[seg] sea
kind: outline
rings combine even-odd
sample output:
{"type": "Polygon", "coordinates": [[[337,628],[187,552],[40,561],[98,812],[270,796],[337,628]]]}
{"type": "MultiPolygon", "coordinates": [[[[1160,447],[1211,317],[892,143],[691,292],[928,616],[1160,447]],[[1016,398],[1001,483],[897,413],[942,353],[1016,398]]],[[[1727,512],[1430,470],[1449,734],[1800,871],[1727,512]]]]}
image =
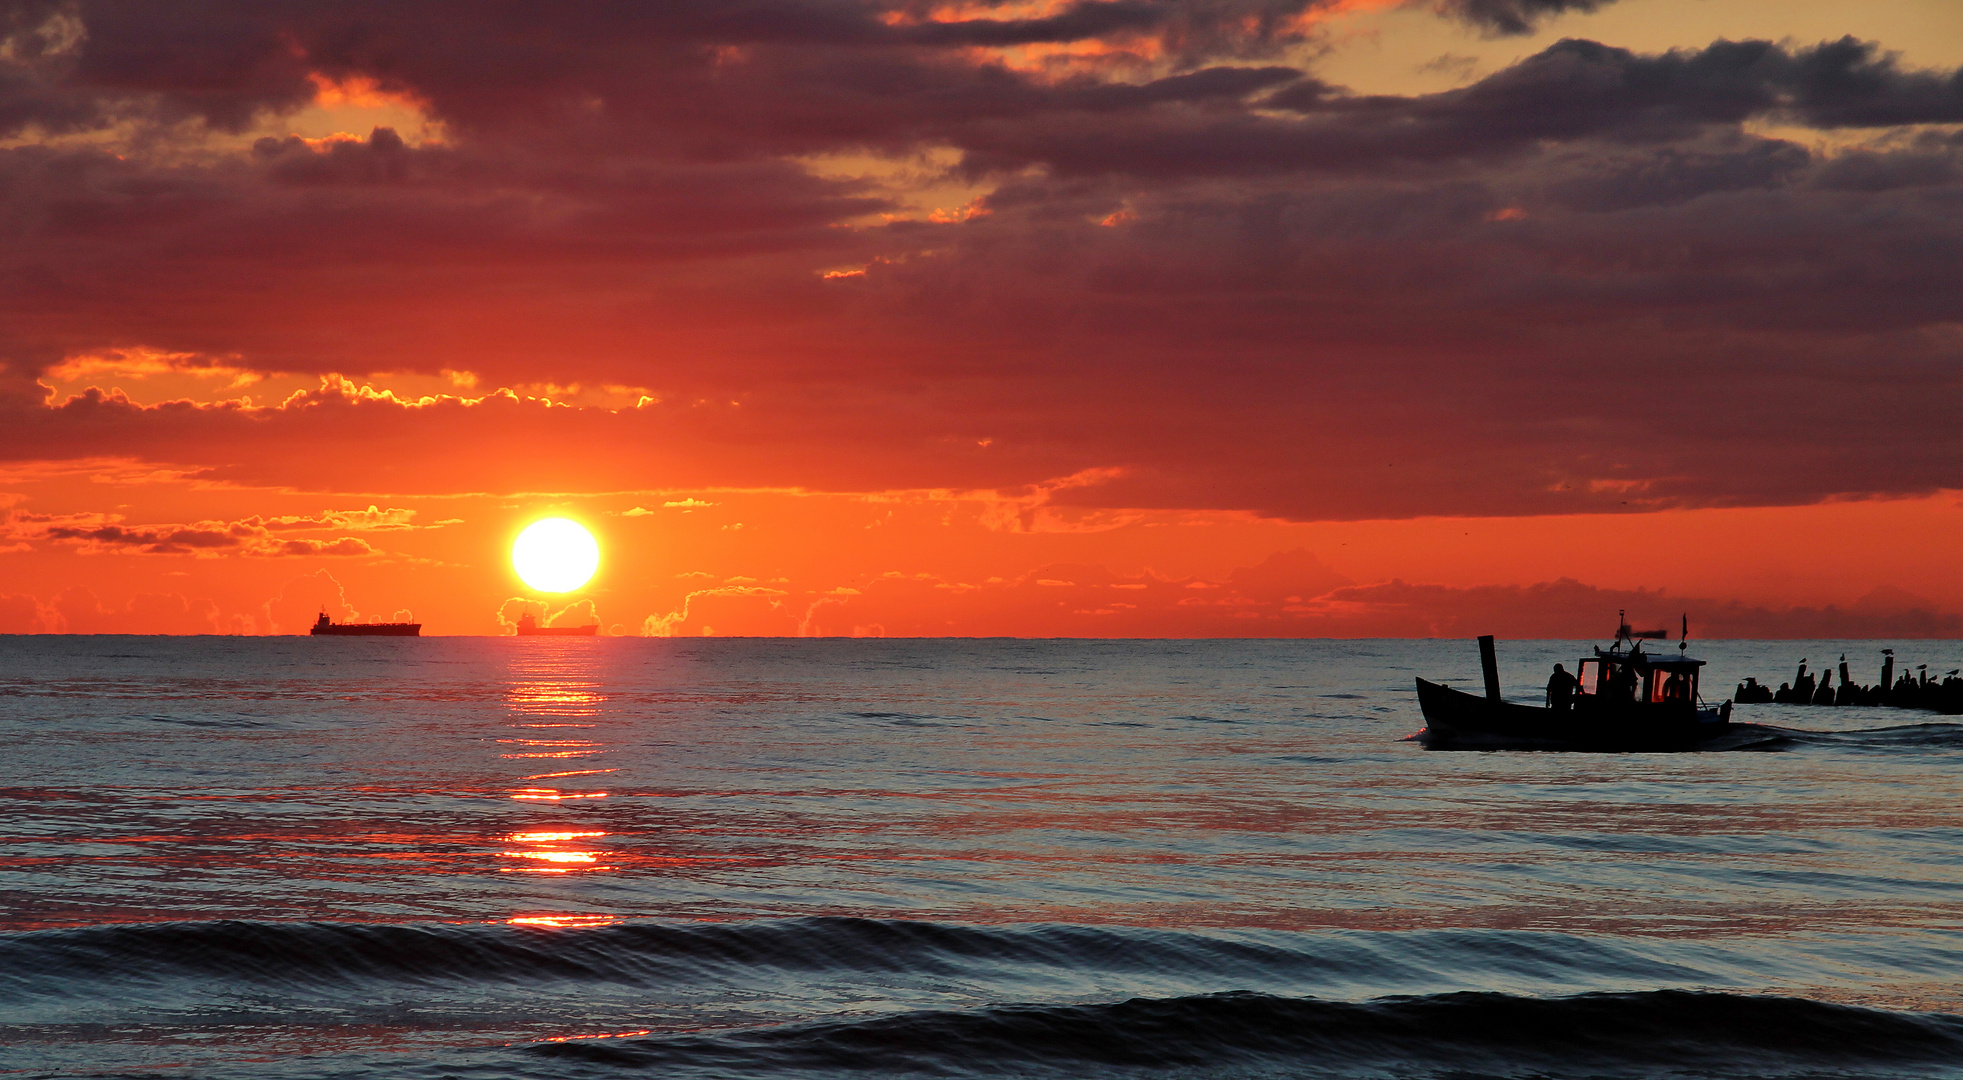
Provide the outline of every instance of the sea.
{"type": "MultiPolygon", "coordinates": [[[[95,637],[0,637],[0,1075],[220,1078],[981,1077],[1963,1077],[1963,724],[1934,714],[1874,708],[1738,707],[1736,719],[1777,729],[1752,749],[1668,754],[1427,751],[1409,738],[1422,727],[1412,677],[1482,687],[1472,641],[1234,641],[95,637]]],[[[1816,670],[1847,655],[1859,682],[1875,682],[1884,645],[1907,667],[1963,665],[1958,642],[1691,642],[1714,701],[1746,674],[1777,685],[1804,655],[1816,670]]],[[[1501,678],[1510,698],[1537,702],[1551,667],[1605,642],[1500,642],[1501,678]]]]}

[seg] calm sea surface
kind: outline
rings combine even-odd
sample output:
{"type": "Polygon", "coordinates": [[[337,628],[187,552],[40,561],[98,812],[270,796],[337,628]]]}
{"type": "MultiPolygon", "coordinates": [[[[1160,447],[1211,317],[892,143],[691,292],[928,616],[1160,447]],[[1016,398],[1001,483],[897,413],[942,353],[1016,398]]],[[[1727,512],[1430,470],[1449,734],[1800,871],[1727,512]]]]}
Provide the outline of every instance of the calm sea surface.
{"type": "MultiPolygon", "coordinates": [[[[1422,751],[1412,676],[1480,685],[1471,642],[1111,642],[0,637],[0,1068],[35,1075],[289,1077],[875,1076],[1963,1076],[1963,727],[1931,713],[1741,706],[1736,718],[1788,729],[1771,750],[1661,755],[1422,751]]],[[[1858,681],[1875,682],[1880,643],[1732,643],[1699,645],[1713,700],[1747,673],[1777,685],[1798,658],[1851,658],[1858,681]]],[[[1536,700],[1549,668],[1586,644],[1501,643],[1508,696],[1536,700]]],[[[1945,669],[1963,660],[1959,643],[1891,642],[1902,660],[1945,669]]]]}

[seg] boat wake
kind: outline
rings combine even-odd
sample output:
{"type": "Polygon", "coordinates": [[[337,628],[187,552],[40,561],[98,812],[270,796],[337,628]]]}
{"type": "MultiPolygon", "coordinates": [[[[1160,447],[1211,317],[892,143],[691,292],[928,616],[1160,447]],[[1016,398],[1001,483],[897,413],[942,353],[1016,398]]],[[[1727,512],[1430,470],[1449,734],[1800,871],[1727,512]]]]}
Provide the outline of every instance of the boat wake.
{"type": "Polygon", "coordinates": [[[1765,725],[1765,730],[1776,732],[1787,745],[1814,745],[1873,751],[1914,750],[1963,750],[1963,724],[1932,722],[1848,731],[1810,731],[1765,725]]]}
{"type": "MultiPolygon", "coordinates": [[[[1424,730],[1401,740],[1417,742],[1429,749],[1456,750],[1531,750],[1608,753],[1644,752],[1640,750],[1612,750],[1574,745],[1565,741],[1479,732],[1457,732],[1448,739],[1432,740],[1424,730]]],[[[1794,736],[1806,734],[1767,725],[1732,722],[1724,733],[1704,739],[1691,748],[1691,752],[1766,751],[1785,749],[1794,744],[1794,736]]]]}

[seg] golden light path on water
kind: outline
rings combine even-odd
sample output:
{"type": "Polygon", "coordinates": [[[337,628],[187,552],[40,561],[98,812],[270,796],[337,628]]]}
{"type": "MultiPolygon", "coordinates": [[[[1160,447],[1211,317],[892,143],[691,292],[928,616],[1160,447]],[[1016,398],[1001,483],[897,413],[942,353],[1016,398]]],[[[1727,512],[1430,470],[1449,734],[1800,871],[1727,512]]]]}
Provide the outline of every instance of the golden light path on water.
{"type": "MultiPolygon", "coordinates": [[[[606,699],[588,641],[520,640],[511,643],[522,651],[510,661],[513,680],[504,694],[509,726],[521,733],[546,729],[574,729],[590,734],[597,728],[606,699]]],[[[562,828],[514,832],[506,839],[524,847],[498,853],[516,863],[500,868],[505,873],[566,874],[615,870],[605,859],[606,851],[584,845],[608,836],[605,830],[562,828]]],[[[498,754],[505,760],[589,758],[608,752],[605,742],[597,739],[532,738],[523,735],[495,739],[495,744],[547,748],[498,754]]],[[[611,920],[602,915],[571,913],[537,913],[512,918],[513,924],[556,927],[604,925],[611,920]]],[[[514,789],[511,799],[546,804],[607,797],[606,791],[572,791],[539,787],[514,789]]],[[[616,770],[595,768],[525,776],[526,781],[611,773],[616,770]]],[[[526,539],[555,521],[547,518],[528,529],[514,550],[514,562],[523,568],[519,556],[526,539]]],[[[537,552],[553,552],[552,534],[572,535],[565,530],[549,530],[547,539],[537,544],[537,552]]],[[[574,523],[561,521],[591,542],[591,538],[574,523]]]]}

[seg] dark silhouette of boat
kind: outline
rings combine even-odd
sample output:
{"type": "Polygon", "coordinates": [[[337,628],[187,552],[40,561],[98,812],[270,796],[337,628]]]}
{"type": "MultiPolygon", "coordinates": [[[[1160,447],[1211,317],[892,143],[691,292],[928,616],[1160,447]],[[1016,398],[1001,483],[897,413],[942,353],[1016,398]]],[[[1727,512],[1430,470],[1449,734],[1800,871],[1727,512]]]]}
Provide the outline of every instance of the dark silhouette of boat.
{"type": "Polygon", "coordinates": [[[1623,623],[1609,651],[1598,648],[1579,661],[1574,692],[1541,707],[1506,701],[1501,696],[1492,636],[1479,637],[1486,691],[1483,697],[1419,678],[1415,685],[1427,727],[1416,737],[1427,749],[1561,749],[1607,751],[1671,751],[1720,748],[1720,744],[1775,737],[1763,728],[1731,724],[1731,701],[1715,707],[1704,704],[1698,696],[1698,679],[1705,662],[1685,655],[1686,640],[1676,656],[1646,654],[1638,638],[1665,636],[1663,631],[1635,634],[1623,623]]]}
{"type": "Polygon", "coordinates": [[[595,636],[599,628],[598,624],[570,627],[540,626],[531,613],[524,613],[518,622],[516,632],[520,636],[595,636]]]}
{"type": "Polygon", "coordinates": [[[372,623],[334,624],[324,611],[310,630],[311,636],[420,636],[421,623],[372,623]]]}

